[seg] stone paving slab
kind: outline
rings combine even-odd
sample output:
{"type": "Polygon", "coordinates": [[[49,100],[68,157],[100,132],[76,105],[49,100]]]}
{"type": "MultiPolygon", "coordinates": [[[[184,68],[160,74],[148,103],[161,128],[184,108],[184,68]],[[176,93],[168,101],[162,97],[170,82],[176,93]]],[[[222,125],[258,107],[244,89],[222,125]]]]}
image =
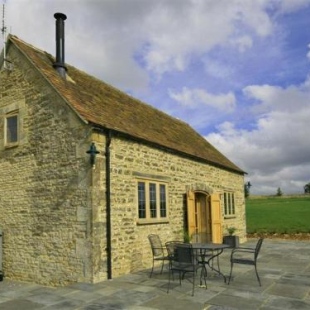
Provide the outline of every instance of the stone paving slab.
{"type": "MultiPolygon", "coordinates": [[[[212,271],[208,272],[207,288],[195,286],[195,296],[191,297],[192,283],[186,278],[180,287],[178,280],[172,282],[169,294],[167,294],[168,276],[166,269],[161,275],[156,268],[153,278],[149,278],[149,270],[145,270],[132,274],[95,284],[78,283],[63,287],[56,288],[41,286],[36,284],[13,281],[5,278],[0,284],[0,310],[85,310],[162,310],[167,309],[172,310],[176,309],[193,310],[229,310],[244,309],[248,310],[259,309],[263,310],[304,309],[310,309],[310,241],[296,241],[265,239],[263,244],[258,262],[258,270],[263,286],[258,285],[254,269],[248,266],[238,266],[234,267],[232,280],[228,286],[222,278],[212,271]]],[[[221,270],[227,278],[230,271],[229,259],[231,249],[224,251],[220,258],[221,270]]],[[[249,240],[245,246],[254,246],[257,240],[249,240]]]]}
{"type": "Polygon", "coordinates": [[[42,304],[38,303],[35,303],[28,300],[22,299],[16,298],[18,299],[10,300],[8,301],[0,304],[1,306],[1,310],[9,310],[18,309],[27,310],[38,309],[42,309],[42,304]]]}
{"type": "Polygon", "coordinates": [[[202,308],[201,303],[190,300],[182,299],[176,299],[168,294],[167,295],[158,297],[149,301],[149,302],[143,304],[143,306],[147,306],[151,309],[174,310],[184,309],[195,310],[201,310],[202,308]]]}
{"type": "Polygon", "coordinates": [[[265,310],[276,309],[280,310],[281,309],[287,309],[296,310],[301,309],[303,310],[310,309],[310,303],[306,301],[298,299],[283,297],[271,296],[266,302],[260,309],[265,310]]]}
{"type": "Polygon", "coordinates": [[[249,295],[248,297],[240,296],[235,296],[227,294],[222,294],[213,298],[208,301],[208,304],[213,305],[228,307],[232,307],[236,309],[242,309],[246,310],[255,309],[259,309],[259,307],[265,302],[262,300],[252,299],[249,295]]]}
{"type": "Polygon", "coordinates": [[[307,295],[310,287],[306,286],[293,284],[285,284],[277,283],[273,285],[265,292],[271,295],[285,296],[285,297],[289,298],[304,299],[307,295]]]}

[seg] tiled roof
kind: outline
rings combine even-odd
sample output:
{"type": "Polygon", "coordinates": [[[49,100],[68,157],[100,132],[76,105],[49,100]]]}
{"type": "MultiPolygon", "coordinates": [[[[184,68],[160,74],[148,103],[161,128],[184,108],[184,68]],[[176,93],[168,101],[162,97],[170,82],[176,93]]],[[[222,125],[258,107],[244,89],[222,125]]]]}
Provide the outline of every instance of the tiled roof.
{"type": "Polygon", "coordinates": [[[215,148],[204,138],[184,122],[172,117],[157,109],[136,99],[121,91],[71,66],[67,65],[69,79],[64,80],[53,67],[54,59],[51,55],[26,43],[15,36],[9,35],[8,40],[9,44],[13,43],[32,63],[36,68],[59,93],[82,119],[96,126],[113,130],[130,136],[136,139],[140,139],[168,149],[172,151],[176,151],[219,167],[239,173],[245,173],[215,148]]]}

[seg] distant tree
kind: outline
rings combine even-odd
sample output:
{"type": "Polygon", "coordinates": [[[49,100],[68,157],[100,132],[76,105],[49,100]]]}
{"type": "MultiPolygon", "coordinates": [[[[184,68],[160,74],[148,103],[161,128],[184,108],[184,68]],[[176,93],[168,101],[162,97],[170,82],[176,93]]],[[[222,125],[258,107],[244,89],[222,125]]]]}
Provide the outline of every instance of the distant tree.
{"type": "Polygon", "coordinates": [[[248,182],[244,184],[244,190],[245,198],[249,197],[250,193],[250,187],[252,186],[250,182],[248,182]]]}
{"type": "Polygon", "coordinates": [[[304,193],[306,194],[310,194],[310,182],[308,183],[304,186],[304,193]]]}
{"type": "Polygon", "coordinates": [[[282,190],[280,189],[282,188],[278,188],[277,191],[276,196],[282,196],[283,194],[282,190]]]}

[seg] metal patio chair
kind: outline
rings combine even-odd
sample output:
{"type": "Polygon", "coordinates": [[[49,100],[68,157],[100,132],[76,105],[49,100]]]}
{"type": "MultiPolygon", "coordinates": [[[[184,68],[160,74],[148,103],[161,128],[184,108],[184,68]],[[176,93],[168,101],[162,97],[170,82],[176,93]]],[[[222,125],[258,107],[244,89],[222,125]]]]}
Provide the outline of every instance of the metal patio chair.
{"type": "Polygon", "coordinates": [[[230,261],[231,263],[231,267],[228,285],[230,282],[232,274],[233,266],[235,264],[254,265],[255,269],[256,276],[260,286],[261,286],[261,282],[258,274],[257,267],[257,259],[263,242],[263,238],[260,238],[257,242],[256,247],[254,248],[241,247],[233,249],[231,253],[230,261]]]}
{"type": "MultiPolygon", "coordinates": [[[[198,268],[202,267],[197,263],[194,251],[191,244],[187,243],[177,243],[175,247],[173,257],[170,262],[169,267],[169,273],[168,286],[167,293],[169,293],[170,288],[171,278],[174,272],[178,272],[180,286],[182,281],[187,273],[193,273],[192,282],[193,286],[192,287],[192,296],[194,296],[195,283],[195,279],[198,268]]],[[[207,288],[206,278],[204,276],[205,286],[207,288]]]]}
{"type": "Polygon", "coordinates": [[[169,261],[169,256],[170,255],[166,254],[166,248],[163,246],[160,238],[159,235],[155,234],[149,234],[148,237],[151,247],[152,253],[152,269],[150,275],[151,278],[154,270],[154,265],[155,261],[160,261],[162,262],[161,273],[162,273],[165,262],[165,261],[169,261]]]}

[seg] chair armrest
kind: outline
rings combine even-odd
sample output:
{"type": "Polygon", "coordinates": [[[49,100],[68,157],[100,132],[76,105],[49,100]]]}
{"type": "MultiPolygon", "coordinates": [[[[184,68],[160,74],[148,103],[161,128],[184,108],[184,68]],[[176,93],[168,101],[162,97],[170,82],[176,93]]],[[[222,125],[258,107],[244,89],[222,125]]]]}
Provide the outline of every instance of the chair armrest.
{"type": "Polygon", "coordinates": [[[165,247],[153,247],[153,249],[156,249],[165,250],[165,247]]]}
{"type": "Polygon", "coordinates": [[[253,250],[255,251],[255,248],[245,247],[238,247],[235,249],[240,249],[253,250]]]}
{"type": "Polygon", "coordinates": [[[231,254],[231,258],[233,258],[236,253],[236,256],[238,256],[238,254],[243,253],[251,254],[255,254],[255,249],[247,248],[236,248],[232,250],[231,254]]]}
{"type": "Polygon", "coordinates": [[[255,249],[245,248],[236,248],[232,250],[232,253],[242,252],[245,253],[255,253],[255,249]]]}
{"type": "Polygon", "coordinates": [[[152,247],[153,252],[154,251],[159,250],[163,252],[163,254],[168,255],[167,250],[165,247],[152,247]]]}

